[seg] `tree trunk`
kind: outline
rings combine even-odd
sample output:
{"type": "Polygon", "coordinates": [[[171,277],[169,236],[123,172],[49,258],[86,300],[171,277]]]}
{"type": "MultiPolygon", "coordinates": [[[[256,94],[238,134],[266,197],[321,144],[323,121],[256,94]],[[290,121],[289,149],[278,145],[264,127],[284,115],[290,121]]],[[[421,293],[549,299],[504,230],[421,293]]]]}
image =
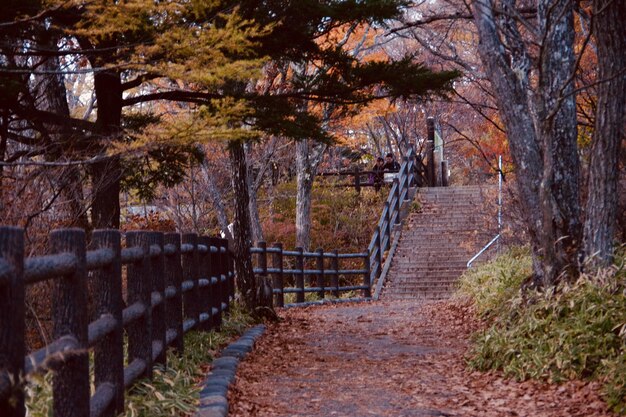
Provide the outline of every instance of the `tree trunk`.
{"type": "MultiPolygon", "coordinates": [[[[92,223],[94,228],[120,228],[120,182],[122,174],[119,157],[112,157],[103,161],[93,164],[91,168],[92,186],[92,223]]],[[[107,141],[115,140],[120,133],[122,102],[122,91],[120,74],[114,71],[105,71],[94,74],[95,91],[98,105],[97,110],[97,128],[99,134],[106,137],[107,141]]],[[[106,149],[106,145],[101,145],[98,151],[103,153],[106,149]]]]}
{"type": "Polygon", "coordinates": [[[473,2],[473,12],[480,39],[479,52],[497,99],[499,110],[506,128],[512,157],[516,168],[516,181],[521,194],[522,210],[530,234],[533,252],[533,268],[535,283],[547,286],[554,284],[564,266],[575,270],[581,241],[580,206],[578,191],[579,181],[576,139],[575,97],[570,78],[574,64],[572,3],[568,0],[541,0],[538,7],[540,52],[538,92],[532,92],[530,78],[531,62],[514,13],[506,13],[507,9],[514,10],[515,0],[502,0],[504,12],[496,20],[493,7],[490,2],[473,2]]]}
{"type": "Polygon", "coordinates": [[[202,165],[206,178],[207,188],[207,192],[217,216],[218,223],[228,242],[233,242],[233,238],[228,227],[229,223],[222,201],[222,196],[214,182],[211,174],[206,163],[202,165]]]}
{"type": "MultiPolygon", "coordinates": [[[[70,112],[67,100],[67,93],[58,57],[54,56],[42,57],[39,69],[49,73],[35,76],[36,85],[35,96],[37,100],[37,108],[69,118],[70,112]]],[[[62,223],[67,226],[74,226],[87,229],[89,225],[85,208],[82,181],[83,174],[78,166],[69,166],[58,170],[54,179],[58,187],[61,198],[60,210],[62,223]]],[[[62,157],[72,159],[75,148],[70,130],[64,125],[46,125],[44,136],[47,148],[46,159],[54,161],[62,157]]],[[[56,38],[42,40],[42,47],[56,49],[57,45],[56,38]]]]}
{"type": "MultiPolygon", "coordinates": [[[[257,201],[257,189],[255,185],[256,182],[250,164],[248,164],[247,182],[249,195],[249,210],[252,238],[252,242],[258,242],[264,240],[262,227],[261,224],[257,201]]],[[[246,152],[246,158],[249,162],[251,144],[247,143],[243,147],[246,152]]],[[[258,175],[263,175],[260,171],[258,175]]]]}
{"type": "Polygon", "coordinates": [[[308,140],[304,139],[296,142],[297,193],[296,200],[296,246],[304,248],[305,250],[309,249],[310,244],[311,222],[311,208],[312,190],[315,176],[320,162],[327,145],[319,143],[310,148],[308,140]]]}
{"type": "Polygon", "coordinates": [[[244,304],[247,310],[254,313],[258,306],[257,293],[257,286],[250,253],[251,242],[250,229],[249,204],[247,173],[248,168],[247,166],[244,145],[240,142],[236,141],[229,144],[229,153],[231,165],[232,185],[235,197],[234,242],[233,252],[234,252],[237,286],[243,298],[244,304]]]}
{"type": "Polygon", "coordinates": [[[624,135],[626,88],[626,56],[624,52],[626,48],[626,2],[613,0],[598,0],[593,3],[594,21],[593,31],[596,39],[598,60],[598,79],[601,83],[597,86],[598,98],[595,127],[593,137],[589,173],[589,193],[586,205],[586,216],[584,230],[584,241],[585,253],[591,263],[597,266],[606,266],[612,261],[616,219],[618,215],[618,196],[620,143],[624,135]]]}
{"type": "Polygon", "coordinates": [[[576,98],[572,75],[575,69],[573,3],[569,0],[541,0],[539,4],[538,11],[540,26],[540,33],[545,34],[539,65],[540,72],[538,89],[541,96],[538,107],[538,128],[540,140],[543,144],[543,176],[540,190],[541,212],[543,216],[542,245],[544,285],[552,285],[563,269],[568,269],[569,275],[575,275],[578,268],[578,256],[582,241],[582,231],[580,219],[579,180],[579,167],[577,147],[577,131],[576,98]]]}

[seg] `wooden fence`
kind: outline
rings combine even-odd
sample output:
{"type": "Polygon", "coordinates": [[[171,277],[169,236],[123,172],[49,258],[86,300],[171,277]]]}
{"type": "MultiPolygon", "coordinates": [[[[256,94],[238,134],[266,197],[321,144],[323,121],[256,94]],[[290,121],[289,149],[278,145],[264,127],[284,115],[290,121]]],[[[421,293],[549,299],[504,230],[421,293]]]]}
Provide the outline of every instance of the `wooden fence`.
{"type": "Polygon", "coordinates": [[[324,298],[327,293],[334,297],[339,297],[341,292],[354,291],[361,291],[364,298],[371,298],[371,288],[382,273],[386,250],[390,248],[394,225],[400,224],[402,204],[409,203],[409,189],[417,185],[418,168],[419,160],[414,148],[409,147],[396,177],[393,182],[368,248],[362,253],[339,254],[337,250],[330,252],[318,249],[314,252],[306,252],[301,247],[291,251],[285,250],[279,242],[268,248],[266,242],[259,242],[258,246],[251,248],[251,253],[256,256],[255,275],[272,277],[272,285],[275,296],[275,305],[281,306],[285,304],[284,294],[296,293],[295,303],[305,302],[305,293],[317,293],[319,298],[324,298]],[[363,259],[363,269],[340,269],[341,259],[363,259]],[[342,276],[362,275],[362,285],[340,286],[340,277],[342,276]],[[315,269],[306,269],[305,264],[313,258],[315,261],[315,269]],[[287,280],[295,285],[292,287],[284,287],[287,280]],[[268,266],[268,254],[271,255],[271,265],[268,266]],[[285,258],[292,258],[293,262],[288,262],[285,258]]]}
{"type": "Polygon", "coordinates": [[[281,243],[277,243],[272,247],[268,248],[265,242],[259,242],[257,247],[251,248],[251,253],[256,254],[257,260],[254,272],[258,275],[272,277],[273,292],[275,296],[275,305],[282,307],[285,305],[284,294],[296,294],[296,303],[301,303],[305,301],[305,293],[316,293],[321,300],[328,291],[334,297],[339,297],[341,292],[352,291],[362,291],[363,297],[371,297],[370,286],[369,253],[339,254],[337,250],[326,252],[321,248],[314,252],[308,252],[299,247],[292,251],[284,250],[281,243]],[[363,279],[363,285],[340,286],[340,275],[361,275],[363,279]],[[341,259],[363,259],[363,269],[340,269],[341,259]],[[293,276],[294,287],[285,287],[286,276],[293,276]],[[315,260],[315,269],[306,269],[307,260],[315,260]],[[272,265],[268,267],[268,254],[271,255],[272,265]],[[295,262],[287,263],[285,258],[292,257],[295,262]],[[295,268],[288,268],[288,264],[295,264],[295,268]]]}
{"type": "Polygon", "coordinates": [[[122,248],[122,234],[115,230],[94,231],[88,247],[85,232],[79,229],[56,230],[48,235],[52,255],[25,258],[23,230],[11,227],[0,227],[0,416],[5,417],[23,417],[25,413],[23,388],[25,375],[53,368],[53,415],[67,417],[111,417],[123,412],[124,390],[140,378],[151,378],[153,364],[166,364],[167,347],[172,347],[178,354],[184,351],[183,334],[193,329],[207,331],[219,327],[223,313],[227,312],[234,293],[234,274],[227,240],[187,234],[148,232],[129,232],[125,234],[125,247],[122,248]],[[52,282],[51,303],[53,342],[38,351],[25,355],[25,287],[48,279],[52,282]],[[88,287],[92,296],[94,321],[89,322],[88,287]],[[93,382],[90,375],[90,354],[93,354],[93,382]],[[127,355],[123,354],[126,337],[127,355]]]}

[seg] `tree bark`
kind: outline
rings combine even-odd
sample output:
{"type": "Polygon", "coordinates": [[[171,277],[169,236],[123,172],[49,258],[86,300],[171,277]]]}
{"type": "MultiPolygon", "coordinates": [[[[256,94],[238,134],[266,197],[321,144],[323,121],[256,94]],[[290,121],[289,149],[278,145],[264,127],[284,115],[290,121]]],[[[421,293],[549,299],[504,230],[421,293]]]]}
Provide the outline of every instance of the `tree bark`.
{"type": "Polygon", "coordinates": [[[573,3],[569,0],[541,0],[538,7],[539,27],[544,40],[542,46],[539,67],[539,79],[538,88],[541,98],[538,102],[538,128],[540,140],[543,144],[543,173],[540,191],[541,211],[543,218],[542,255],[543,255],[544,285],[552,285],[563,269],[567,267],[570,275],[575,275],[578,268],[578,256],[582,241],[582,229],[580,219],[579,178],[579,168],[577,142],[576,96],[574,92],[573,75],[575,68],[574,41],[574,18],[573,3]]]}
{"type": "MultiPolygon", "coordinates": [[[[256,182],[253,174],[251,165],[247,163],[248,167],[247,181],[249,196],[249,210],[252,238],[252,242],[258,242],[264,240],[262,227],[261,224],[257,201],[257,187],[255,186],[256,182]]],[[[250,161],[250,150],[251,144],[247,143],[243,146],[246,153],[246,160],[250,161]]],[[[258,175],[263,175],[260,171],[258,175]]]]}
{"type": "MultiPolygon", "coordinates": [[[[39,68],[50,73],[35,76],[36,87],[34,92],[37,108],[69,118],[70,112],[67,100],[67,93],[58,57],[54,56],[43,57],[39,68]]],[[[59,189],[62,204],[59,211],[62,216],[61,221],[67,226],[74,226],[86,229],[89,227],[86,210],[84,206],[84,196],[82,184],[82,172],[78,166],[69,166],[58,170],[54,179],[59,189]]],[[[46,125],[46,132],[43,132],[47,150],[45,155],[47,160],[57,160],[62,156],[72,159],[74,148],[70,130],[68,126],[58,125],[46,125]]],[[[57,49],[57,41],[55,37],[48,39],[42,39],[42,45],[47,48],[57,49]]]]}
{"type": "Polygon", "coordinates": [[[202,167],[206,177],[207,189],[207,193],[216,213],[219,226],[227,239],[231,242],[233,242],[233,237],[228,227],[229,223],[222,201],[222,196],[216,185],[208,168],[205,162],[202,167]]]}
{"type": "MultiPolygon", "coordinates": [[[[93,164],[91,168],[92,186],[92,223],[94,228],[120,228],[120,182],[122,174],[119,157],[112,157],[100,162],[93,164]]],[[[103,71],[94,74],[94,80],[97,103],[97,132],[104,137],[103,144],[112,139],[116,139],[120,132],[121,126],[122,96],[122,90],[120,74],[115,71],[103,71]]],[[[107,144],[99,145],[98,152],[105,152],[107,144]]]]}
{"type": "Polygon", "coordinates": [[[309,147],[309,140],[304,139],[296,142],[297,193],[296,198],[296,246],[308,250],[310,245],[311,221],[311,208],[312,190],[315,176],[327,145],[319,143],[309,147]]]}
{"type": "Polygon", "coordinates": [[[234,141],[229,144],[229,153],[231,165],[232,185],[235,197],[234,242],[233,252],[234,252],[237,285],[243,299],[246,309],[251,312],[255,312],[258,306],[257,293],[257,284],[253,269],[252,261],[250,253],[251,241],[250,228],[249,205],[248,183],[247,179],[248,169],[244,146],[240,141],[234,141]]]}
{"type": "Polygon", "coordinates": [[[613,241],[615,234],[615,226],[618,215],[618,204],[619,162],[620,144],[624,136],[624,129],[626,105],[626,56],[624,52],[626,48],[626,2],[613,0],[598,0],[593,3],[594,22],[593,27],[597,47],[598,65],[598,79],[601,83],[597,86],[598,97],[589,171],[589,192],[586,207],[586,216],[584,228],[584,242],[585,254],[593,266],[605,266],[611,263],[613,256],[613,241]]]}
{"type": "MultiPolygon", "coordinates": [[[[573,34],[573,4],[568,0],[540,0],[538,41],[542,43],[539,67],[539,87],[536,93],[531,89],[530,77],[531,63],[514,13],[503,13],[496,22],[492,2],[474,1],[473,12],[480,39],[479,52],[494,91],[506,130],[513,161],[516,167],[516,181],[521,194],[522,212],[529,229],[533,252],[533,268],[535,283],[547,286],[554,284],[563,267],[569,266],[575,269],[581,238],[578,168],[576,141],[575,97],[571,79],[574,63],[573,34]]],[[[515,9],[515,0],[502,0],[503,9],[515,9]]]]}

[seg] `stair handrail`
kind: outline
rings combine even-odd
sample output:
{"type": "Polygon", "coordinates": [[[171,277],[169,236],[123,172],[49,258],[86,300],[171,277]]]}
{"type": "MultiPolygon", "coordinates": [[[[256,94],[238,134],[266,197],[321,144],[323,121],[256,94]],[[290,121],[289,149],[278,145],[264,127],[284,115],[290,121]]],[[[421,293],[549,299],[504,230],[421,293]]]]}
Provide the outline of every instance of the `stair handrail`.
{"type": "Polygon", "coordinates": [[[415,171],[417,154],[413,146],[410,146],[405,155],[397,176],[394,180],[393,184],[386,201],[378,223],[368,246],[367,252],[369,256],[370,274],[370,287],[379,278],[382,273],[384,264],[383,259],[384,252],[391,247],[392,233],[393,224],[400,224],[400,209],[403,202],[408,200],[409,188],[416,183],[416,178],[415,171]]]}
{"type": "Polygon", "coordinates": [[[497,241],[500,239],[501,235],[497,234],[494,238],[477,253],[468,261],[466,265],[468,269],[471,268],[472,263],[478,258],[497,241]]]}
{"type": "Polygon", "coordinates": [[[469,260],[466,265],[468,269],[471,268],[471,264],[486,251],[490,247],[499,240],[501,236],[502,222],[502,183],[503,179],[502,170],[502,157],[503,156],[499,155],[498,160],[498,201],[497,199],[498,211],[497,216],[498,232],[496,236],[484,247],[469,260]]]}

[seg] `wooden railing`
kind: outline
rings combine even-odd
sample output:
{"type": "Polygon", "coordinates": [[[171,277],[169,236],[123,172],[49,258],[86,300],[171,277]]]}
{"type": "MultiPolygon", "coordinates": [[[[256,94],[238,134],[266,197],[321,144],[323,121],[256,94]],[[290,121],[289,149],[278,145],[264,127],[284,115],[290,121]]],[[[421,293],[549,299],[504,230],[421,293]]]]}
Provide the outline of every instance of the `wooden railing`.
{"type": "Polygon", "coordinates": [[[254,273],[261,276],[272,277],[272,285],[275,296],[275,304],[282,308],[285,304],[285,294],[296,294],[295,304],[305,302],[305,293],[316,293],[321,300],[327,292],[338,298],[342,292],[353,291],[362,291],[362,295],[367,298],[371,297],[370,286],[369,253],[340,254],[337,250],[326,252],[322,249],[312,252],[305,251],[301,248],[297,248],[293,251],[284,250],[280,242],[269,248],[265,242],[259,242],[257,247],[251,248],[251,253],[257,257],[254,273]],[[363,277],[363,285],[340,286],[340,278],[342,276],[359,275],[363,277]],[[341,261],[347,259],[362,259],[363,269],[340,269],[341,261]],[[307,260],[315,260],[315,269],[306,269],[307,260]],[[285,283],[288,276],[292,276],[293,287],[285,287],[285,283]],[[268,254],[271,254],[271,266],[268,267],[268,254]],[[293,258],[294,262],[286,262],[289,257],[293,258]],[[295,265],[289,268],[290,264],[295,265]]]}
{"type": "Polygon", "coordinates": [[[341,254],[337,251],[327,252],[320,248],[313,252],[308,252],[299,247],[291,251],[283,249],[282,244],[278,243],[269,248],[265,242],[259,242],[258,246],[251,248],[251,254],[256,256],[255,275],[272,277],[272,284],[276,306],[285,306],[285,294],[296,294],[295,303],[304,303],[306,293],[318,293],[318,298],[323,299],[327,292],[337,299],[342,292],[361,291],[363,298],[371,298],[372,286],[382,273],[385,253],[391,245],[393,226],[400,223],[402,204],[408,202],[410,188],[416,186],[417,166],[417,154],[411,146],[405,155],[397,176],[394,180],[383,208],[381,216],[368,247],[364,252],[341,254]],[[340,261],[347,259],[363,259],[363,269],[340,269],[340,261]],[[342,276],[362,275],[362,285],[340,285],[340,278],[342,276]],[[307,260],[315,260],[315,268],[306,269],[307,260]],[[293,287],[285,287],[286,280],[292,283],[293,287]],[[271,265],[268,267],[268,254],[271,255],[271,265]],[[292,258],[292,262],[287,261],[288,256],[292,258]]]}
{"type": "Polygon", "coordinates": [[[410,188],[416,185],[416,172],[417,156],[413,147],[410,147],[403,159],[397,178],[395,178],[387,199],[384,204],[380,219],[376,227],[367,250],[369,257],[370,280],[368,285],[372,286],[382,273],[385,253],[391,246],[393,226],[401,223],[401,215],[400,210],[403,203],[408,200],[410,188]]]}
{"type": "Polygon", "coordinates": [[[0,414],[4,417],[21,417],[25,416],[23,388],[25,375],[53,368],[53,415],[58,416],[114,416],[123,411],[125,389],[138,379],[152,376],[153,364],[166,364],[167,347],[172,347],[178,354],[184,351],[183,334],[193,329],[203,331],[219,328],[223,313],[227,311],[234,294],[234,275],[227,240],[187,234],[148,232],[129,232],[125,234],[125,248],[122,248],[122,234],[115,230],[94,231],[88,247],[85,232],[79,229],[56,230],[50,233],[49,240],[52,255],[25,258],[23,230],[11,227],[0,227],[0,414]],[[43,348],[25,356],[25,288],[36,283],[51,280],[53,289],[50,295],[53,341],[43,348]],[[90,354],[93,354],[93,393],[90,388],[90,354]],[[88,287],[93,298],[93,305],[88,307],[88,287]],[[89,322],[89,312],[94,312],[94,321],[89,322]],[[123,351],[127,342],[127,356],[123,351]]]}

